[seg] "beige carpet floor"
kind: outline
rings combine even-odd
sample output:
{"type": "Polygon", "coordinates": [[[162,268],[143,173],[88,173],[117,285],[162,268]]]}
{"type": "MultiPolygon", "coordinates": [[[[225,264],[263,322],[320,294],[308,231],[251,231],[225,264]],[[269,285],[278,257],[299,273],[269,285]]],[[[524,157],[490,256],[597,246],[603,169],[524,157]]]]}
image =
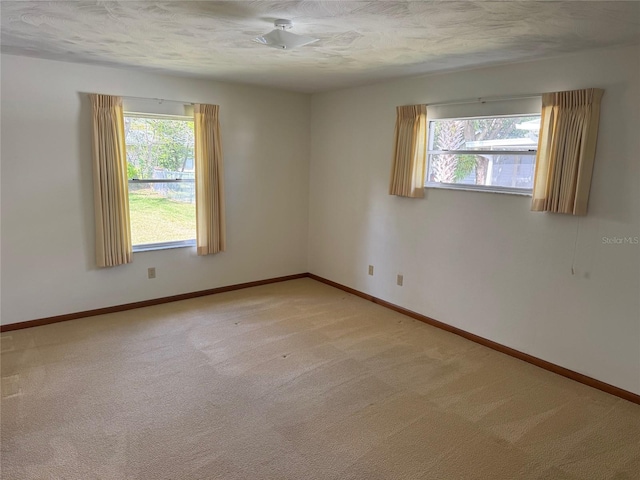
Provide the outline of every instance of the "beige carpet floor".
{"type": "Polygon", "coordinates": [[[2,373],[1,454],[3,479],[297,479],[373,479],[640,479],[640,407],[478,345],[310,279],[302,279],[201,298],[2,334],[2,373]]]}

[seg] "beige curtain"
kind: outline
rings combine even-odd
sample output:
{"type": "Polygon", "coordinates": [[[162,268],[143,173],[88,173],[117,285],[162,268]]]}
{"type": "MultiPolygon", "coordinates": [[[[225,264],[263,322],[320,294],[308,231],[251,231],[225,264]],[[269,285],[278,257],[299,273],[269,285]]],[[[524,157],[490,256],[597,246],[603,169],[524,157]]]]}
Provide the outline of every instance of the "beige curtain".
{"type": "Polygon", "coordinates": [[[129,215],[127,169],[122,98],[108,95],[90,94],[93,113],[93,156],[94,198],[96,241],[96,261],[99,268],[129,263],[132,261],[132,251],[129,215]]]}
{"type": "Polygon", "coordinates": [[[424,190],[426,159],[427,135],[427,112],[426,105],[398,106],[395,130],[394,155],[392,166],[389,194],[401,196],[419,198],[424,197],[424,190]]]}
{"type": "Polygon", "coordinates": [[[599,89],[578,90],[544,94],[542,100],[541,125],[535,171],[532,206],[532,211],[546,211],[579,215],[586,215],[596,147],[601,99],[604,91],[599,89]]]}
{"type": "Polygon", "coordinates": [[[215,105],[195,104],[194,109],[195,155],[196,201],[197,255],[213,254],[225,250],[226,243],[223,161],[219,121],[219,106],[215,105]]]}

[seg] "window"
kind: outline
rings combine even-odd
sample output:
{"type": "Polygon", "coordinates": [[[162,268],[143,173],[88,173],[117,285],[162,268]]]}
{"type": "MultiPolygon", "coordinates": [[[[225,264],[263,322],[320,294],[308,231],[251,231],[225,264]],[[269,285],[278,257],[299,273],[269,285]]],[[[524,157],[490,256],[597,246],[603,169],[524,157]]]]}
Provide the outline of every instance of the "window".
{"type": "Polygon", "coordinates": [[[540,121],[540,115],[507,115],[503,116],[438,119],[429,122],[428,166],[425,187],[448,188],[508,193],[516,193],[530,195],[532,191],[540,121]]]}
{"type": "Polygon", "coordinates": [[[125,112],[125,132],[131,230],[133,249],[138,251],[195,245],[196,229],[195,198],[194,131],[193,118],[180,116],[143,114],[125,112]]]}

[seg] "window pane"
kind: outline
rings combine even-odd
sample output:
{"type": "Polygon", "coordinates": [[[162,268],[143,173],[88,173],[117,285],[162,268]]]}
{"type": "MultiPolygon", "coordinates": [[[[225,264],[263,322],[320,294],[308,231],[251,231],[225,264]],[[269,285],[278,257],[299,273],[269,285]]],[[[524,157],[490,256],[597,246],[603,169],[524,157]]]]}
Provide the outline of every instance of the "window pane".
{"type": "Polygon", "coordinates": [[[181,182],[179,183],[129,183],[129,200],[132,241],[133,245],[189,240],[196,238],[195,225],[195,182],[181,182]]]}
{"type": "Polygon", "coordinates": [[[453,119],[435,120],[430,123],[430,145],[429,150],[522,150],[526,151],[537,149],[540,115],[530,115],[528,116],[514,116],[487,118],[453,119]]]}
{"type": "Polygon", "coordinates": [[[503,187],[529,189],[533,189],[533,178],[535,162],[535,156],[531,154],[515,155],[472,155],[450,154],[431,154],[429,158],[428,182],[434,182],[467,185],[498,186],[503,187]]]}
{"type": "Polygon", "coordinates": [[[125,131],[128,172],[128,179],[143,179],[182,178],[183,172],[194,172],[194,132],[193,121],[166,119],[131,117],[125,116],[125,131]]]}
{"type": "Polygon", "coordinates": [[[159,118],[143,118],[135,116],[125,116],[125,132],[129,180],[135,179],[140,182],[129,182],[129,198],[132,244],[136,245],[191,240],[196,238],[195,215],[194,145],[193,121],[159,118]],[[164,183],[163,179],[182,179],[182,182],[164,183]],[[145,184],[144,180],[156,180],[145,184]]]}

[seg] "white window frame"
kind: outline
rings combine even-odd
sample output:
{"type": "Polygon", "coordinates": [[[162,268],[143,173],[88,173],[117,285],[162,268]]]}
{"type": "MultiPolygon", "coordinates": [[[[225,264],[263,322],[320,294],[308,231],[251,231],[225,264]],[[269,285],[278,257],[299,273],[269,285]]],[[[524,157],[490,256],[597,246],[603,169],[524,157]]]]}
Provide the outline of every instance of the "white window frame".
{"type": "MultiPolygon", "coordinates": [[[[158,242],[143,244],[132,245],[132,249],[134,253],[139,252],[179,248],[196,247],[196,238],[191,239],[166,242],[158,242]]],[[[124,111],[124,117],[166,120],[189,121],[194,121],[194,118],[190,116],[133,112],[124,111]]],[[[127,185],[151,183],[195,183],[195,179],[129,179],[127,185]]]]}
{"type": "Polygon", "coordinates": [[[431,155],[444,154],[471,155],[502,155],[537,156],[537,144],[534,148],[526,150],[433,150],[435,122],[447,120],[462,120],[495,118],[526,117],[540,116],[540,113],[517,113],[515,114],[491,115],[485,115],[458,117],[447,117],[432,119],[428,120],[428,143],[426,173],[424,188],[428,188],[483,192],[509,194],[527,196],[532,196],[533,188],[528,189],[512,187],[478,185],[468,184],[459,184],[439,182],[432,182],[428,181],[431,159],[431,155]]]}

